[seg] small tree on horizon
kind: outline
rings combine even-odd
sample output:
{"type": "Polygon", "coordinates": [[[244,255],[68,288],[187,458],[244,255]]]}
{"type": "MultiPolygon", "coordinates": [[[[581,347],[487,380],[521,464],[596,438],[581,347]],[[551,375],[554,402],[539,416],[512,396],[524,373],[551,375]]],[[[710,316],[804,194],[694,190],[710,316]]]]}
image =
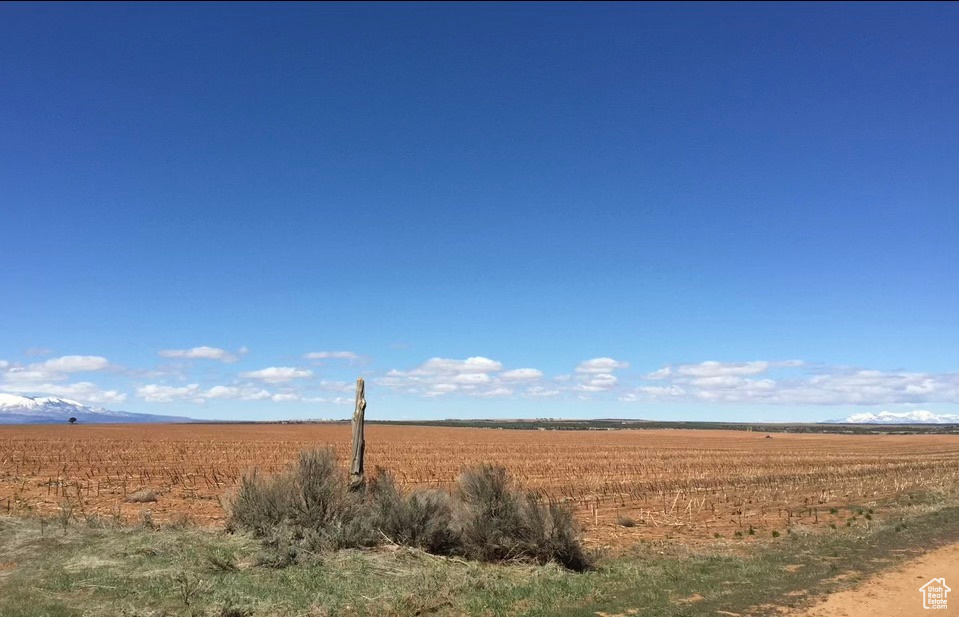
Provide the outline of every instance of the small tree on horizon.
{"type": "Polygon", "coordinates": [[[68,421],[71,425],[76,423],[77,422],[77,418],[73,417],[70,417],[68,421]]]}

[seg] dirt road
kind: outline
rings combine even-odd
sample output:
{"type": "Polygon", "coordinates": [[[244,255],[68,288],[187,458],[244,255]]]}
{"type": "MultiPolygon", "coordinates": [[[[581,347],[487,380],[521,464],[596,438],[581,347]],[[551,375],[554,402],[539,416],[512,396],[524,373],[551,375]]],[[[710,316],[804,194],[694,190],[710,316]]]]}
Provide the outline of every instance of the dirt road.
{"type": "Polygon", "coordinates": [[[875,576],[859,587],[830,595],[814,607],[801,611],[790,613],[790,617],[902,617],[942,615],[959,615],[959,544],[954,544],[934,551],[894,569],[875,576]],[[944,578],[946,586],[955,590],[946,594],[947,608],[932,610],[923,608],[923,594],[919,589],[933,578],[944,578]]]}

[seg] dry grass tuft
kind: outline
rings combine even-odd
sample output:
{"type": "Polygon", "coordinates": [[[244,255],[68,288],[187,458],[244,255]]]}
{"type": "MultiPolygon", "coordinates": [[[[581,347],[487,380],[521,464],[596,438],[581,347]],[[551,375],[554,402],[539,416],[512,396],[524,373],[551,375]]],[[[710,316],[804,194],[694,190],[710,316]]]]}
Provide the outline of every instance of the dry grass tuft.
{"type": "Polygon", "coordinates": [[[155,492],[150,489],[142,489],[126,496],[126,501],[129,503],[147,503],[156,502],[157,498],[155,492]]]}

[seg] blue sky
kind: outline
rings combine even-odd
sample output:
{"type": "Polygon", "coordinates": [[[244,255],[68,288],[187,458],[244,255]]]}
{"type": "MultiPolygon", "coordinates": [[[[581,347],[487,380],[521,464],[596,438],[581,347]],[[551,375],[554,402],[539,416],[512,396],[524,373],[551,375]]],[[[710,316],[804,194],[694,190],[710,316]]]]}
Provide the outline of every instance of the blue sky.
{"type": "Polygon", "coordinates": [[[0,391],[64,396],[117,409],[227,419],[332,418],[350,414],[352,380],[367,377],[370,417],[642,417],[666,419],[821,420],[869,410],[959,412],[959,79],[959,9],[954,5],[608,5],[592,3],[516,5],[54,5],[0,5],[0,317],[0,391]]]}

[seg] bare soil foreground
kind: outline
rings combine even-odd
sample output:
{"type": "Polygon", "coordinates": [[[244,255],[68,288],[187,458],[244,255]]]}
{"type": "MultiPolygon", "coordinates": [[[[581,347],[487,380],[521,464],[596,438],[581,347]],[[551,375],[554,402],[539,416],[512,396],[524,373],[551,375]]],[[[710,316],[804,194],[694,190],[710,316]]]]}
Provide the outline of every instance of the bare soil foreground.
{"type": "Polygon", "coordinates": [[[937,550],[869,579],[855,588],[832,594],[812,608],[789,613],[790,617],[907,617],[923,615],[950,615],[959,614],[959,561],[959,544],[954,544],[937,550]],[[947,608],[931,610],[923,608],[924,599],[920,588],[934,578],[944,578],[947,586],[955,587],[957,591],[946,594],[947,608]]]}
{"type": "MultiPolygon", "coordinates": [[[[959,484],[959,435],[868,435],[766,434],[740,431],[658,430],[527,431],[487,429],[375,425],[367,427],[367,466],[389,468],[403,486],[450,487],[464,467],[483,462],[504,464],[520,484],[573,506],[589,547],[626,547],[640,540],[710,543],[719,538],[744,542],[800,531],[868,528],[885,517],[882,502],[905,494],[949,490],[959,484]]],[[[0,513],[16,516],[54,516],[68,507],[76,518],[95,515],[137,524],[147,510],[154,521],[164,523],[183,519],[213,527],[221,526],[226,516],[222,503],[243,473],[255,467],[269,474],[286,468],[303,448],[333,446],[345,462],[350,441],[348,424],[319,424],[28,426],[0,428],[0,513]],[[152,495],[156,500],[130,498],[136,493],[152,495]]]]}

